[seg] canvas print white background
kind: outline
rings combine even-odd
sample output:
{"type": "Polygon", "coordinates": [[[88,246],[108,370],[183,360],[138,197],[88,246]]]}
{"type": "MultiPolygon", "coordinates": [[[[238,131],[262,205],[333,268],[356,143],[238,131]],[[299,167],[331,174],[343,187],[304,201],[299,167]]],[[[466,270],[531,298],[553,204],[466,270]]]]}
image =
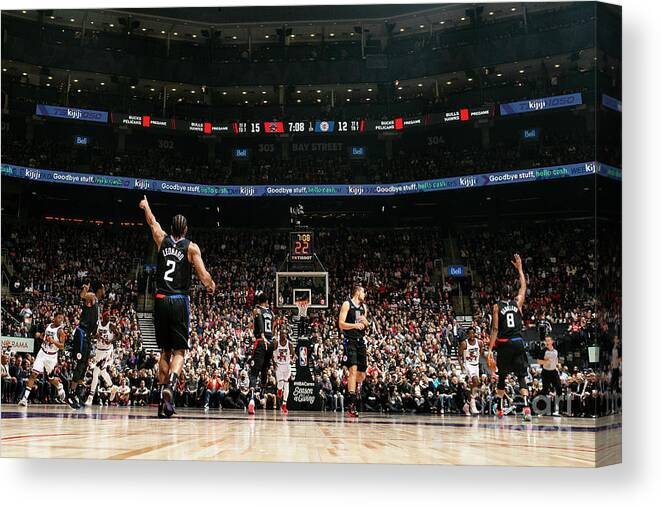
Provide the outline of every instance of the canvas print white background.
{"type": "MultiPolygon", "coordinates": [[[[659,52],[661,48],[661,2],[641,0],[622,0],[623,9],[624,139],[623,181],[624,193],[624,327],[627,370],[624,417],[623,464],[599,470],[475,467],[277,464],[184,462],[104,462],[73,460],[0,460],[0,504],[5,505],[101,505],[286,505],[343,505],[454,505],[530,503],[538,505],[656,505],[661,491],[659,424],[661,420],[657,394],[660,365],[658,317],[661,302],[659,296],[661,164],[659,158],[661,131],[659,52]]],[[[245,2],[141,0],[137,2],[115,1],[36,1],[2,2],[3,9],[127,7],[241,5],[245,2]]],[[[293,0],[263,4],[307,4],[293,0]]],[[[346,3],[327,0],[322,3],[346,3]]]]}

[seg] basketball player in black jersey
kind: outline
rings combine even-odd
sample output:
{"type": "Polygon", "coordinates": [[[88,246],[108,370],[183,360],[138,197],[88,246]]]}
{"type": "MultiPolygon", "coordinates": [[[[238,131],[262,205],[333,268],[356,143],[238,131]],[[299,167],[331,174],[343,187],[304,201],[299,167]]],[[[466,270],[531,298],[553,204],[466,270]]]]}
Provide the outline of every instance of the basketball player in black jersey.
{"type": "Polygon", "coordinates": [[[67,399],[68,404],[74,408],[80,408],[81,405],[77,395],[77,388],[79,384],[85,377],[89,363],[92,337],[96,335],[100,312],[99,309],[99,301],[105,296],[105,289],[103,284],[99,281],[95,281],[90,284],[83,285],[80,293],[80,297],[83,301],[81,314],[78,325],[74,332],[72,342],[72,358],[74,362],[72,376],[69,387],[69,395],[67,399]]]}
{"type": "Polygon", "coordinates": [[[258,375],[260,389],[262,390],[266,387],[268,370],[271,364],[274,348],[276,345],[273,340],[273,314],[270,310],[267,295],[263,292],[258,292],[255,297],[255,301],[256,305],[253,311],[254,323],[254,340],[252,352],[253,364],[251,368],[250,376],[251,398],[248,405],[248,414],[254,414],[255,404],[255,395],[258,375]]]}
{"type": "Polygon", "coordinates": [[[155,286],[154,321],[156,340],[161,350],[159,362],[159,381],[161,397],[158,410],[159,417],[170,417],[174,414],[173,387],[176,383],[183,367],[185,352],[189,347],[190,306],[189,297],[191,282],[191,265],[204,286],[212,293],[215,289],[215,284],[203,263],[199,246],[185,238],[187,231],[187,221],[183,215],[177,215],[172,219],[171,234],[167,235],[153,215],[145,195],[139,205],[144,211],[146,220],[151,230],[154,241],[158,249],[158,253],[155,286]]]}
{"type": "Polygon", "coordinates": [[[364,302],[366,295],[365,288],[358,284],[353,286],[351,298],[342,304],[339,317],[339,327],[344,336],[344,345],[345,363],[349,370],[347,389],[347,415],[351,417],[358,417],[357,405],[357,387],[365,380],[367,365],[367,356],[365,340],[365,332],[369,325],[367,318],[367,309],[364,302]]]}
{"type": "Polygon", "coordinates": [[[519,280],[519,289],[517,295],[511,300],[514,291],[510,286],[506,285],[501,292],[500,299],[493,307],[492,327],[491,336],[488,352],[488,360],[490,368],[494,369],[493,348],[497,347],[497,360],[495,364],[498,370],[498,380],[496,392],[497,398],[497,417],[503,417],[503,399],[505,392],[505,379],[511,372],[517,377],[519,384],[519,391],[523,399],[522,413],[525,420],[530,420],[530,409],[528,405],[527,372],[527,363],[526,354],[523,344],[523,335],[522,308],[524,303],[527,286],[521,258],[517,253],[512,263],[518,272],[519,280]]]}

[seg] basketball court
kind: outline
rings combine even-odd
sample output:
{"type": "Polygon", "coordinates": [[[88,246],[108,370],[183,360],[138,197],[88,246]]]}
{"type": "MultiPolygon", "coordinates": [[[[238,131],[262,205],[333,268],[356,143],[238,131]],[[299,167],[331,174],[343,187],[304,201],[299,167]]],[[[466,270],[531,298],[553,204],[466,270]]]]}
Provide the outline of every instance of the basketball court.
{"type": "Polygon", "coordinates": [[[27,409],[5,404],[1,410],[0,457],[112,459],[256,461],[274,462],[426,464],[591,467],[621,462],[621,416],[604,417],[597,420],[555,417],[535,417],[532,422],[523,424],[516,418],[435,416],[361,414],[360,419],[346,419],[342,413],[322,412],[292,412],[286,417],[273,410],[258,410],[255,416],[248,416],[244,411],[180,409],[174,418],[167,420],[157,419],[155,408],[113,407],[93,407],[76,412],[65,406],[31,406],[27,409]]]}

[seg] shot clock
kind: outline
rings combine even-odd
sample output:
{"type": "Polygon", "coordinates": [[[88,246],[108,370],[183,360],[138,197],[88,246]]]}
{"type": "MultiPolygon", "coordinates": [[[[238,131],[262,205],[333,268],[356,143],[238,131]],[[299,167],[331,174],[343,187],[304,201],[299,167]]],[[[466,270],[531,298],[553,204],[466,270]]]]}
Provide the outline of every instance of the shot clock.
{"type": "Polygon", "coordinates": [[[302,232],[290,232],[290,242],[289,257],[292,262],[308,262],[312,261],[314,253],[314,233],[310,231],[306,231],[302,232]]]}

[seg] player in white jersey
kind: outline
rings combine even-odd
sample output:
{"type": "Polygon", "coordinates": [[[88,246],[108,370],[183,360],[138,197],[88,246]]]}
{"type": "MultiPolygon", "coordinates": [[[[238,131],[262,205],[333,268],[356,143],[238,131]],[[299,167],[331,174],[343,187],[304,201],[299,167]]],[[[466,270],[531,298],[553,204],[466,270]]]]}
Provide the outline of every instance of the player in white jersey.
{"type": "Polygon", "coordinates": [[[93,371],[92,372],[92,379],[89,395],[84,405],[91,407],[98,384],[100,375],[104,382],[107,388],[112,387],[112,380],[108,372],[108,367],[112,364],[114,351],[113,342],[119,338],[119,334],[115,325],[110,319],[109,312],[105,311],[97,326],[97,337],[93,371]]]}
{"type": "Polygon", "coordinates": [[[482,345],[475,335],[475,329],[472,327],[468,329],[467,335],[467,339],[461,342],[460,347],[460,351],[462,354],[463,364],[463,368],[466,374],[470,376],[470,378],[479,377],[480,373],[479,368],[480,358],[482,354],[482,345]]]}
{"type": "Polygon", "coordinates": [[[66,401],[66,395],[62,383],[59,378],[54,377],[50,377],[58,362],[58,351],[63,350],[66,339],[66,335],[63,328],[63,322],[64,316],[61,311],[56,311],[54,317],[53,322],[49,324],[43,334],[41,347],[34,362],[31,374],[27,382],[27,386],[24,395],[17,405],[22,406],[27,406],[29,397],[35,383],[37,376],[45,373],[48,382],[55,386],[59,397],[61,401],[66,401]]]}
{"type": "Polygon", "coordinates": [[[288,413],[286,404],[289,393],[289,383],[291,375],[291,361],[294,354],[293,346],[287,337],[287,333],[283,328],[280,332],[274,351],[273,358],[276,368],[276,376],[278,393],[278,397],[282,399],[281,410],[284,415],[288,413]]]}

